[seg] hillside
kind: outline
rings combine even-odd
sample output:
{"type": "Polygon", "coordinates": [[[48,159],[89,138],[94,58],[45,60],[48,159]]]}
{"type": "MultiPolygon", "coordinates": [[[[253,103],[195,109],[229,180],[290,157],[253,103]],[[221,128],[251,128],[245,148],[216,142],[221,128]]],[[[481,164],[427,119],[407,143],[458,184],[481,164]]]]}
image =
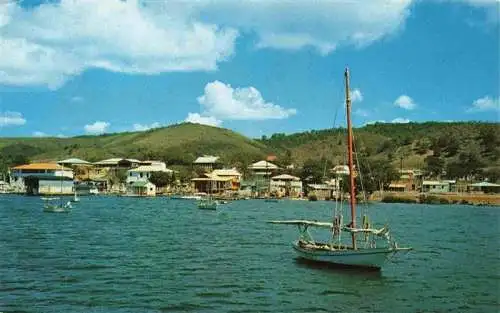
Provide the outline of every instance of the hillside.
{"type": "Polygon", "coordinates": [[[12,164],[26,161],[57,160],[70,157],[76,157],[91,161],[96,161],[113,157],[125,157],[143,159],[158,159],[163,160],[170,164],[182,165],[189,164],[198,156],[204,154],[215,154],[220,156],[225,163],[233,163],[250,161],[263,156],[267,153],[267,147],[263,144],[226,129],[188,123],[184,123],[167,127],[154,129],[142,132],[132,132],[112,134],[106,134],[98,136],[81,136],[69,138],[6,138],[0,139],[0,162],[12,164]]]}
{"type": "MultiPolygon", "coordinates": [[[[283,134],[275,134],[270,137],[253,140],[227,129],[188,123],[184,123],[142,132],[134,132],[65,138],[0,138],[0,162],[4,167],[27,161],[48,160],[76,157],[92,161],[115,157],[128,157],[142,159],[160,159],[171,165],[188,165],[198,156],[204,154],[219,155],[226,164],[245,168],[250,162],[263,158],[270,153],[277,154],[280,165],[293,164],[300,166],[312,160],[334,165],[344,162],[346,136],[344,129],[315,130],[287,135],[283,134]]],[[[425,123],[391,124],[374,124],[355,129],[355,144],[358,155],[374,160],[381,160],[395,168],[403,167],[427,169],[431,172],[446,169],[455,170],[467,162],[482,169],[498,168],[500,151],[499,124],[474,122],[440,123],[435,121],[425,123]]]]}

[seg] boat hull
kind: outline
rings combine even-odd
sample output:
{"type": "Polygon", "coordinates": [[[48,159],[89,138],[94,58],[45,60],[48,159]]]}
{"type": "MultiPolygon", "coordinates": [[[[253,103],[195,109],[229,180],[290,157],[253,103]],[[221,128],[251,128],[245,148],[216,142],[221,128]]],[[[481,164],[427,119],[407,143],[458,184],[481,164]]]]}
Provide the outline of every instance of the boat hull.
{"type": "Polygon", "coordinates": [[[216,201],[212,200],[202,200],[197,203],[199,209],[208,210],[216,210],[218,205],[218,204],[216,201]]]}
{"type": "Polygon", "coordinates": [[[340,250],[318,249],[304,247],[296,240],[292,245],[299,257],[310,261],[327,263],[345,266],[352,266],[376,269],[380,269],[390,256],[392,256],[397,250],[390,248],[376,248],[352,250],[340,250]]]}
{"type": "Polygon", "coordinates": [[[43,211],[46,213],[68,213],[71,211],[68,209],[63,207],[51,206],[47,206],[46,208],[45,206],[43,211]]]}

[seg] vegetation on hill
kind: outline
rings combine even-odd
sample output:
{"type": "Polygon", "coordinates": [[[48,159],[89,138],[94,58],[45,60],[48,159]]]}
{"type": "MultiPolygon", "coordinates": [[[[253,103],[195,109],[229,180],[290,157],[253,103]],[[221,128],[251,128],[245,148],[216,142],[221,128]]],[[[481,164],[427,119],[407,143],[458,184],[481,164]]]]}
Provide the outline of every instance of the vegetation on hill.
{"type": "MultiPolygon", "coordinates": [[[[338,164],[345,164],[345,130],[340,128],[323,130],[315,130],[287,135],[278,133],[271,136],[253,140],[227,129],[188,123],[184,123],[142,132],[132,132],[68,138],[0,138],[0,172],[5,172],[8,167],[32,161],[58,160],[75,156],[92,162],[113,157],[125,157],[141,159],[153,159],[165,161],[170,167],[177,168],[192,164],[196,157],[206,154],[218,155],[226,166],[234,166],[244,171],[251,162],[263,159],[270,154],[277,154],[277,163],[283,168],[291,164],[295,167],[287,171],[311,182],[319,182],[330,173],[327,170],[338,164]]],[[[399,167],[424,169],[429,177],[463,178],[489,178],[491,182],[500,179],[500,146],[499,123],[467,122],[446,123],[438,122],[427,122],[425,123],[391,124],[379,123],[355,129],[356,163],[365,177],[365,184],[372,185],[372,189],[386,184],[396,176],[396,171],[399,167]]]]}

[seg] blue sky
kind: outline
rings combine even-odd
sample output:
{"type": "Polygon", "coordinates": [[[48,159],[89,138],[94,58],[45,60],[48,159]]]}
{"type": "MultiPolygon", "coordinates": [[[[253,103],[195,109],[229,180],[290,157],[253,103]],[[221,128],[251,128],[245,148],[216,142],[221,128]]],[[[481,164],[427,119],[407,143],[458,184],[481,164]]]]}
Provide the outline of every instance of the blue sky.
{"type": "Polygon", "coordinates": [[[254,137],[280,132],[290,133],[304,130],[328,128],[343,122],[343,68],[349,66],[352,75],[353,113],[354,123],[359,126],[376,121],[394,122],[425,121],[499,121],[499,0],[430,0],[316,1],[314,6],[310,1],[175,1],[63,0],[59,1],[1,1],[0,7],[0,136],[68,136],[137,130],[189,121],[221,126],[254,137]]]}

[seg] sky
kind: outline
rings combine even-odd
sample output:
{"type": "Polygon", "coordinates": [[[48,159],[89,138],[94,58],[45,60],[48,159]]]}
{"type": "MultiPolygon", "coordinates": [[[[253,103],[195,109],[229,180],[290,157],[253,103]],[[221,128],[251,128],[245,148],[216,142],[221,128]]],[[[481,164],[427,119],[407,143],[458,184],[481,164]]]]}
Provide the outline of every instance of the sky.
{"type": "Polygon", "coordinates": [[[351,74],[352,117],[356,127],[376,122],[403,123],[429,121],[500,121],[499,78],[500,0],[309,0],[282,1],[274,0],[198,0],[146,1],[98,0],[23,1],[0,0],[0,137],[69,137],[79,135],[145,130],[187,121],[228,128],[250,137],[329,128],[345,124],[343,71],[348,66],[351,74]]]}

